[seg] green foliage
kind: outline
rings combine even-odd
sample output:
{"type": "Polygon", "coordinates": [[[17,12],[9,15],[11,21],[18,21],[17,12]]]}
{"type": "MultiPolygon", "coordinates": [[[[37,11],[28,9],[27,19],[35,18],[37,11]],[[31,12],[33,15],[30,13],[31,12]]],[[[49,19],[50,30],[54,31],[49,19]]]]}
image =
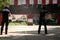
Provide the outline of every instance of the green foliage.
{"type": "Polygon", "coordinates": [[[0,12],[3,7],[8,5],[8,1],[7,3],[8,0],[0,0],[0,12]]]}
{"type": "Polygon", "coordinates": [[[10,22],[9,25],[27,25],[27,22],[10,22]]]}

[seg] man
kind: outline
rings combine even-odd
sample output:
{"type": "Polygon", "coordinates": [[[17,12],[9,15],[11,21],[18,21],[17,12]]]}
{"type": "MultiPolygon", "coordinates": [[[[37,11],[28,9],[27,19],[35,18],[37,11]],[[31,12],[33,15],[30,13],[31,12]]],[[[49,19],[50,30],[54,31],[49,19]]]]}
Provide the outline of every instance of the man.
{"type": "Polygon", "coordinates": [[[42,5],[42,6],[41,9],[42,7],[41,12],[39,8],[39,13],[40,11],[39,23],[38,34],[40,34],[41,26],[43,23],[45,30],[45,34],[47,34],[47,30],[46,25],[45,15],[47,12],[45,8],[46,7],[42,5]]]}
{"type": "Polygon", "coordinates": [[[2,11],[2,20],[1,31],[1,35],[2,35],[4,26],[4,22],[5,24],[6,22],[5,27],[6,25],[5,30],[5,34],[7,34],[8,28],[8,16],[10,12],[8,8],[9,7],[4,7],[2,11]]]}

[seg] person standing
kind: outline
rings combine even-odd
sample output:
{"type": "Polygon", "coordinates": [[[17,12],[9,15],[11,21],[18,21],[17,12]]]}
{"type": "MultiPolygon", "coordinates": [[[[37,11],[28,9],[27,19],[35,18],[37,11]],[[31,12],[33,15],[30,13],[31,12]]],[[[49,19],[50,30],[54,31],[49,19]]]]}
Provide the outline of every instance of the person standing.
{"type": "Polygon", "coordinates": [[[44,25],[45,33],[46,35],[47,33],[47,29],[46,25],[45,14],[47,13],[47,9],[46,11],[45,6],[42,5],[41,9],[42,7],[41,12],[39,8],[39,13],[40,11],[39,23],[38,34],[40,34],[41,27],[42,23],[44,25]]]}
{"type": "Polygon", "coordinates": [[[4,24],[5,24],[5,34],[7,34],[7,31],[8,31],[8,24],[10,23],[8,22],[9,17],[8,17],[9,13],[11,12],[9,11],[8,7],[5,7],[2,9],[2,24],[1,24],[1,36],[3,32],[4,24]],[[6,23],[6,24],[5,23],[6,23]]]}

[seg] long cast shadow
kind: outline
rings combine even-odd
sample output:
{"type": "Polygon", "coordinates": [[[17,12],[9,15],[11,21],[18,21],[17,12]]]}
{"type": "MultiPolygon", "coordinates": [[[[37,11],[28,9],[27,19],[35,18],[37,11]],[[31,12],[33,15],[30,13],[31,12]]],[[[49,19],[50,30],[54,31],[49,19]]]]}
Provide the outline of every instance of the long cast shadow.
{"type": "MultiPolygon", "coordinates": [[[[10,33],[15,33],[26,34],[38,34],[38,30],[33,30],[35,31],[31,30],[33,31],[21,31],[9,32],[10,33]]],[[[55,34],[59,34],[60,32],[60,28],[58,27],[55,28],[46,30],[48,31],[48,34],[53,34],[51,33],[55,34]]],[[[44,30],[41,30],[41,34],[44,33],[44,30]]]]}
{"type": "MultiPolygon", "coordinates": [[[[55,28],[48,30],[48,34],[37,34],[37,31],[38,30],[32,31],[22,31],[20,32],[21,31],[11,32],[9,33],[20,33],[25,34],[25,33],[26,32],[26,34],[35,34],[37,35],[27,35],[22,36],[18,35],[14,36],[13,35],[6,37],[0,37],[0,40],[60,40],[60,28],[58,27],[56,28],[55,28]],[[53,33],[55,35],[50,35],[53,33]]],[[[45,31],[40,31],[43,32],[45,31]]]]}

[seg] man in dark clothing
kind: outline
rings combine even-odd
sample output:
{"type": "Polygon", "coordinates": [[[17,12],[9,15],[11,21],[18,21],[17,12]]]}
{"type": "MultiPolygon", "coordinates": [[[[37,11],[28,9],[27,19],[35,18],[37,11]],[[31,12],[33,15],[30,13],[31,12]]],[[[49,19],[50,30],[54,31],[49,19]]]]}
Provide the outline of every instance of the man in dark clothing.
{"type": "Polygon", "coordinates": [[[1,30],[1,34],[2,36],[4,25],[4,23],[6,23],[5,32],[5,34],[7,34],[8,28],[8,16],[10,12],[8,8],[9,7],[5,7],[2,11],[2,21],[1,30]]]}
{"type": "Polygon", "coordinates": [[[39,23],[38,34],[40,34],[41,26],[43,23],[45,30],[45,34],[47,34],[47,30],[46,25],[45,14],[47,13],[47,9],[46,11],[45,6],[42,6],[41,12],[39,9],[40,14],[39,21],[39,23]]]}

